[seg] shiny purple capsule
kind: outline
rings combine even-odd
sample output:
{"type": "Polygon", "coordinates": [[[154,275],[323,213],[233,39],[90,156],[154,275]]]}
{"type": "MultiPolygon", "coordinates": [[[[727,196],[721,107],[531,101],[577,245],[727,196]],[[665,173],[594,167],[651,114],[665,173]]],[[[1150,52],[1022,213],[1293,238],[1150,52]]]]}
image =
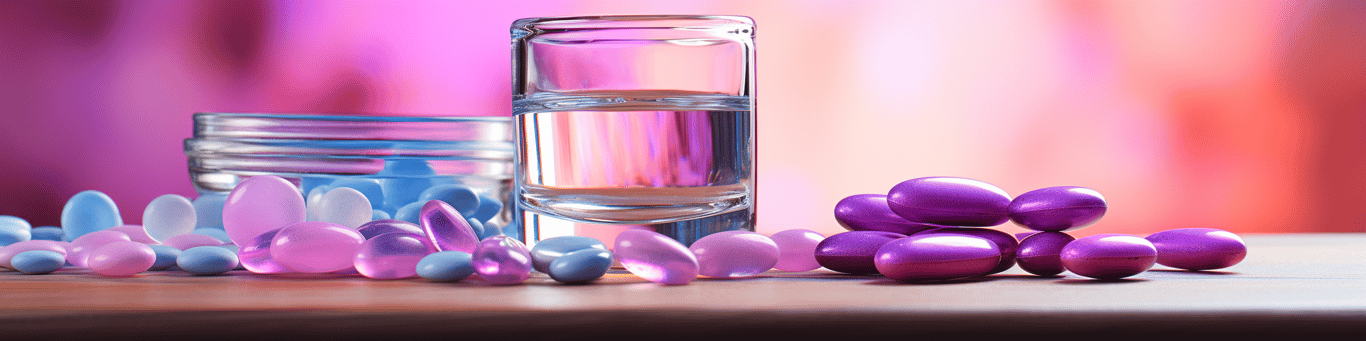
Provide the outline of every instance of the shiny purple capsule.
{"type": "Polygon", "coordinates": [[[1025,271],[1040,276],[1055,276],[1067,270],[1062,263],[1060,256],[1063,248],[1076,238],[1062,232],[1036,232],[1021,240],[1016,255],[1016,263],[1025,271]]]}
{"type": "Polygon", "coordinates": [[[361,233],[364,238],[369,239],[382,234],[397,232],[409,233],[425,237],[425,233],[421,227],[416,224],[399,220],[385,219],[368,222],[358,227],[357,231],[361,233]]]}
{"type": "Polygon", "coordinates": [[[834,211],[835,219],[841,226],[850,231],[885,231],[909,235],[923,230],[941,227],[940,225],[912,222],[895,213],[889,208],[886,195],[876,194],[858,194],[844,198],[836,204],[834,211]]]}
{"type": "Polygon", "coordinates": [[[1149,235],[1146,239],[1154,244],[1158,253],[1156,262],[1165,266],[1195,271],[1219,269],[1229,267],[1242,261],[1247,256],[1247,247],[1239,236],[1227,231],[1209,228],[1184,228],[1164,231],[1149,235]]]}
{"type": "Polygon", "coordinates": [[[1070,186],[1060,186],[1034,190],[1020,195],[1010,202],[1008,209],[1008,217],[1018,225],[1037,231],[1063,231],[1079,229],[1095,223],[1106,213],[1107,207],[1106,201],[1100,193],[1089,188],[1070,186]]]}
{"type": "Polygon", "coordinates": [[[984,275],[996,268],[1000,261],[1002,253],[995,243],[987,239],[965,234],[920,234],[892,241],[880,247],[874,258],[876,269],[882,274],[892,279],[903,281],[921,281],[944,280],[984,275]]]}
{"type": "Polygon", "coordinates": [[[819,243],[826,238],[822,235],[814,231],[802,229],[791,229],[778,232],[770,236],[778,247],[780,252],[779,261],[772,267],[779,270],[795,272],[812,270],[822,267],[815,259],[815,252],[819,243]]]}
{"type": "Polygon", "coordinates": [[[1103,280],[1124,278],[1144,272],[1154,265],[1158,254],[1154,244],[1141,237],[1121,234],[1101,234],[1078,239],[1067,244],[1063,249],[1060,257],[1063,264],[1067,270],[1079,275],[1103,280]]]}
{"type": "Polygon", "coordinates": [[[418,220],[425,233],[426,237],[441,251],[459,251],[473,253],[476,245],[480,243],[480,239],[468,222],[458,211],[450,205],[440,200],[431,200],[422,205],[418,220]]]}
{"type": "Polygon", "coordinates": [[[354,268],[361,274],[369,278],[378,279],[399,279],[417,276],[416,268],[419,261],[428,254],[436,252],[435,248],[429,245],[423,236],[405,232],[394,232],[380,235],[370,238],[363,242],[353,259],[354,268]]]}
{"type": "Polygon", "coordinates": [[[815,258],[821,266],[834,271],[857,275],[868,275],[877,274],[878,270],[874,262],[875,255],[882,246],[892,241],[905,237],[905,235],[891,232],[877,231],[851,231],[836,234],[826,238],[818,244],[815,253],[815,258]]]}
{"type": "Polygon", "coordinates": [[[972,236],[985,239],[994,243],[998,248],[1001,253],[998,264],[985,274],[993,274],[1002,272],[1007,270],[1014,266],[1018,242],[1011,234],[997,230],[986,228],[956,227],[947,227],[923,231],[915,235],[943,234],[972,236]]]}
{"type": "Polygon", "coordinates": [[[953,226],[996,226],[1008,221],[1007,208],[1011,201],[1010,196],[1003,190],[991,184],[971,179],[951,177],[926,177],[904,181],[894,186],[888,193],[887,200],[889,208],[898,215],[910,221],[924,223],[953,226]]]}
{"type": "Polygon", "coordinates": [[[699,274],[699,266],[697,258],[689,249],[677,241],[656,232],[636,229],[632,229],[619,233],[614,243],[614,255],[627,270],[636,275],[652,282],[669,285],[681,285],[690,283],[699,274]]]}
{"type": "Polygon", "coordinates": [[[777,263],[780,253],[778,245],[769,237],[749,231],[726,231],[708,235],[695,241],[690,248],[698,260],[699,268],[699,275],[718,278],[729,278],[754,276],[769,270],[777,263]]]}
{"type": "Polygon", "coordinates": [[[270,248],[273,238],[284,228],[278,228],[273,230],[267,231],[245,242],[238,251],[239,264],[245,269],[253,273],[264,274],[284,273],[289,272],[271,257],[270,248]]]}
{"type": "Polygon", "coordinates": [[[529,278],[532,267],[532,260],[529,251],[523,243],[509,237],[500,235],[490,237],[478,243],[472,254],[471,264],[479,275],[490,284],[501,285],[520,284],[529,278]]]}

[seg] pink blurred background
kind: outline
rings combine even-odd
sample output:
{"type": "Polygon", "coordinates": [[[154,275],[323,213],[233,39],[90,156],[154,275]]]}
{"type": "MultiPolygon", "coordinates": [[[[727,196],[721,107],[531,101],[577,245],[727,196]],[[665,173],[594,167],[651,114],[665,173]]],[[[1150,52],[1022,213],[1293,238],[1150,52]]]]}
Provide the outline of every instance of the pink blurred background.
{"type": "Polygon", "coordinates": [[[922,176],[953,175],[991,182],[1014,194],[1055,185],[1087,186],[1105,193],[1111,208],[1105,220],[1078,233],[1147,233],[1177,227],[1214,227],[1240,232],[1366,231],[1366,4],[1353,1],[969,1],[665,1],[3,1],[0,9],[0,214],[22,216],[37,225],[56,225],[64,200],[80,190],[98,189],[114,197],[128,222],[139,222],[143,207],[159,194],[193,195],[180,142],[191,135],[192,112],[351,112],[435,115],[510,115],[509,24],[523,17],[610,14],[733,14],[753,17],[758,25],[759,228],[762,233],[802,227],[829,234],[841,231],[831,215],[834,203],[846,195],[884,192],[899,181],[922,176]]]}

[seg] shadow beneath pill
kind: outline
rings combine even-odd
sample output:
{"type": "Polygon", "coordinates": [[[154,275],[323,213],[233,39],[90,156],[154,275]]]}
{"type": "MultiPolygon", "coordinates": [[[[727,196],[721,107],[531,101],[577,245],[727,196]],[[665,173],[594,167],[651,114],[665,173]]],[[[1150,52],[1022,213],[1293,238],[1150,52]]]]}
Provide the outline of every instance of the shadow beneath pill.
{"type": "Polygon", "coordinates": [[[755,280],[766,279],[770,277],[761,275],[759,276],[738,277],[728,278],[704,277],[699,277],[693,280],[695,281],[704,282],[736,282],[751,281],[755,280]]]}
{"type": "Polygon", "coordinates": [[[964,278],[947,280],[925,281],[898,281],[887,278],[882,278],[864,283],[867,285],[894,286],[898,286],[917,285],[922,286],[967,284],[974,283],[990,282],[999,279],[991,277],[974,277],[970,278],[964,278]]]}
{"type": "Polygon", "coordinates": [[[1148,279],[1134,278],[1122,278],[1120,279],[1069,279],[1056,281],[1060,284],[1075,285],[1096,285],[1117,284],[1140,283],[1149,281],[1148,279]]]}
{"type": "Polygon", "coordinates": [[[1149,272],[1154,272],[1174,274],[1183,274],[1206,275],[1220,276],[1235,275],[1239,275],[1240,273],[1224,271],[1202,270],[1193,270],[1171,269],[1153,269],[1149,272]]]}
{"type": "Polygon", "coordinates": [[[1034,275],[1012,274],[1000,274],[998,275],[994,275],[986,276],[991,278],[1006,279],[1033,280],[1057,280],[1065,277],[1060,274],[1058,275],[1044,276],[1034,275]]]}

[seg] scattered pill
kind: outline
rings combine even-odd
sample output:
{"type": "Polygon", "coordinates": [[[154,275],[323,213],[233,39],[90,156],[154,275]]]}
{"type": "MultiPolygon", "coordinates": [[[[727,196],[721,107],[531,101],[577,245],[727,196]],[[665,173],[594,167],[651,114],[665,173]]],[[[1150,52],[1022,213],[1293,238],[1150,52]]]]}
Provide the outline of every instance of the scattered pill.
{"type": "Polygon", "coordinates": [[[101,246],[90,252],[88,256],[88,267],[93,271],[104,276],[120,277],[129,276],[146,271],[155,263],[156,257],[155,253],[148,245],[131,241],[118,241],[101,246]]]}
{"type": "Polygon", "coordinates": [[[353,265],[358,272],[366,277],[376,279],[398,279],[416,276],[416,265],[427,255],[438,251],[434,247],[430,246],[422,235],[403,232],[393,232],[376,236],[368,239],[363,242],[353,258],[353,265]]]}
{"type": "Polygon", "coordinates": [[[1067,244],[1063,249],[1060,258],[1067,271],[1083,276],[1105,280],[1118,279],[1140,274],[1153,266],[1158,254],[1154,245],[1144,238],[1121,234],[1102,234],[1080,238],[1067,244]]]}
{"type": "Polygon", "coordinates": [[[192,201],[182,196],[174,194],[166,194],[153,199],[146,207],[143,215],[142,226],[147,235],[159,242],[164,241],[173,236],[190,233],[195,227],[197,223],[196,211],[192,201]]]}
{"type": "Polygon", "coordinates": [[[947,227],[924,231],[916,234],[950,234],[974,236],[988,240],[996,244],[1001,253],[998,265],[986,274],[993,274],[1002,272],[1007,270],[1015,265],[1018,242],[1011,234],[997,230],[986,228],[960,227],[947,227]]]}
{"type": "Polygon", "coordinates": [[[355,229],[367,222],[372,221],[373,211],[371,204],[365,195],[355,189],[346,187],[332,188],[319,199],[317,206],[317,221],[330,222],[355,229]]]}
{"type": "Polygon", "coordinates": [[[371,179],[341,179],[330,184],[329,192],[338,188],[350,188],[356,190],[364,195],[371,206],[377,208],[384,207],[385,203],[384,191],[379,181],[371,179]]]}
{"type": "Polygon", "coordinates": [[[173,236],[165,240],[162,244],[164,245],[173,247],[180,250],[187,250],[191,248],[203,246],[219,246],[224,244],[217,238],[211,236],[196,234],[182,234],[173,236]]]}
{"type": "Polygon", "coordinates": [[[430,254],[422,258],[418,263],[416,267],[416,273],[421,277],[432,281],[443,282],[459,281],[471,275],[475,272],[471,262],[472,258],[469,253],[457,251],[443,251],[430,254]]]}
{"type": "Polygon", "coordinates": [[[614,262],[611,253],[605,249],[589,248],[571,252],[557,258],[550,263],[548,275],[555,281],[568,284],[577,284],[586,283],[603,277],[614,262]]]}
{"type": "Polygon", "coordinates": [[[265,175],[250,177],[237,185],[228,196],[223,209],[224,228],[232,241],[239,245],[245,245],[255,237],[269,231],[305,221],[306,215],[304,201],[300,190],[286,180],[276,176],[265,175]]]}
{"type": "Polygon", "coordinates": [[[33,238],[31,225],[24,219],[12,216],[0,216],[0,246],[8,245],[20,242],[32,240],[33,238]]]}
{"type": "Polygon", "coordinates": [[[88,190],[76,194],[66,202],[61,215],[61,224],[68,240],[74,240],[85,234],[106,229],[124,224],[114,200],[100,191],[88,190]]]}
{"type": "Polygon", "coordinates": [[[796,272],[813,270],[822,267],[816,260],[815,253],[818,245],[826,237],[814,231],[802,229],[791,229],[775,233],[770,237],[779,248],[780,254],[779,259],[774,268],[784,271],[796,272]]]}
{"type": "Polygon", "coordinates": [[[177,259],[182,252],[182,250],[172,247],[164,245],[149,245],[152,249],[155,255],[155,260],[152,266],[147,270],[152,271],[157,271],[169,269],[177,264],[177,259]]]}
{"type": "Polygon", "coordinates": [[[894,240],[907,237],[903,234],[881,231],[850,231],[833,235],[826,238],[819,243],[813,256],[821,266],[834,271],[857,275],[870,275],[878,273],[874,260],[875,255],[882,246],[894,240]]]}
{"type": "Polygon", "coordinates": [[[1218,269],[1230,267],[1242,261],[1247,256],[1247,247],[1239,236],[1227,231],[1209,228],[1184,228],[1164,231],[1152,234],[1145,238],[1157,248],[1157,263],[1166,266],[1193,271],[1218,269]]]}
{"type": "Polygon", "coordinates": [[[31,240],[63,241],[62,240],[64,232],[58,227],[46,226],[32,228],[30,231],[31,233],[31,240]]]}
{"type": "Polygon", "coordinates": [[[888,205],[886,195],[876,194],[859,194],[844,198],[836,204],[834,212],[836,221],[848,231],[885,231],[908,235],[924,230],[945,226],[910,221],[891,211],[888,205]]]}
{"type": "Polygon", "coordinates": [[[471,263],[477,273],[488,283],[497,285],[520,284],[529,278],[532,265],[529,250],[519,241],[503,236],[494,236],[479,242],[472,255],[471,263]]]}
{"type": "Polygon", "coordinates": [[[463,216],[446,202],[439,200],[430,200],[423,205],[419,218],[419,224],[424,230],[426,236],[440,251],[459,251],[473,253],[476,246],[481,240],[463,216]]]}
{"type": "Polygon", "coordinates": [[[426,235],[421,227],[415,224],[404,221],[387,219],[385,220],[378,220],[369,222],[360,226],[357,231],[361,233],[364,238],[369,239],[379,235],[396,232],[400,232],[409,233],[421,236],[426,235]]]}
{"type": "Polygon", "coordinates": [[[72,241],[67,253],[67,261],[77,267],[88,267],[87,261],[89,254],[100,247],[112,243],[132,240],[123,232],[103,230],[86,234],[79,237],[72,241]]]}
{"type": "Polygon", "coordinates": [[[930,233],[932,234],[919,234],[892,241],[880,247],[875,256],[875,266],[880,273],[892,279],[902,281],[922,281],[945,280],[977,276],[989,274],[999,264],[1002,253],[995,243],[985,238],[964,234],[930,233]]]}
{"type": "Polygon", "coordinates": [[[273,239],[283,228],[268,231],[251,239],[245,243],[240,245],[241,247],[237,252],[241,266],[252,273],[263,274],[284,273],[288,271],[272,258],[270,251],[273,239]]]}
{"type": "Polygon", "coordinates": [[[16,270],[29,275],[45,274],[53,272],[61,268],[65,262],[64,255],[57,252],[45,250],[31,250],[18,253],[12,257],[11,263],[11,267],[16,270]]]}
{"type": "Polygon", "coordinates": [[[1079,229],[1098,222],[1107,210],[1106,201],[1100,193],[1092,189],[1072,186],[1058,186],[1039,189],[1024,193],[1012,200],[1008,208],[1008,215],[1012,221],[1021,226],[1038,231],[1065,231],[1079,229]]]}
{"type": "Polygon", "coordinates": [[[68,252],[61,242],[42,240],[29,240],[8,245],[0,248],[0,267],[12,268],[10,262],[13,256],[26,251],[49,251],[56,252],[66,257],[68,252]]]}
{"type": "Polygon", "coordinates": [[[236,254],[229,250],[224,248],[213,246],[198,246],[183,251],[176,259],[176,265],[181,269],[186,272],[197,275],[218,275],[232,270],[238,266],[239,260],[236,254]]]}
{"type": "Polygon", "coordinates": [[[749,231],[725,231],[704,236],[693,243],[689,248],[697,258],[699,266],[698,275],[716,278],[730,278],[755,276],[771,269],[777,262],[780,255],[778,245],[769,237],[749,231]]]}
{"type": "Polygon", "coordinates": [[[269,251],[271,258],[284,268],[294,272],[305,273],[325,273],[349,269],[353,266],[353,259],[360,246],[366,239],[354,229],[334,223],[322,222],[301,222],[283,228],[272,239],[269,251]]]}
{"type": "Polygon", "coordinates": [[[614,255],[623,267],[635,275],[655,283],[670,285],[686,285],[698,276],[699,266],[696,256],[686,247],[677,241],[656,232],[638,229],[631,229],[619,233],[614,243],[614,255]]]}
{"type": "Polygon", "coordinates": [[[952,226],[996,226],[1008,221],[1007,208],[1011,201],[1010,196],[1003,190],[991,184],[971,179],[951,177],[926,177],[904,181],[894,186],[888,193],[887,200],[891,210],[909,221],[952,226]]]}
{"type": "Polygon", "coordinates": [[[1030,235],[1021,241],[1016,252],[1016,261],[1022,270],[1040,276],[1055,276],[1067,270],[1062,263],[1060,256],[1063,248],[1076,238],[1062,232],[1038,232],[1030,235]]]}
{"type": "Polygon", "coordinates": [[[533,268],[538,272],[549,273],[550,264],[556,259],[571,252],[586,249],[592,249],[607,250],[606,245],[600,241],[594,238],[583,236],[559,236],[538,241],[530,251],[532,259],[533,268]]]}

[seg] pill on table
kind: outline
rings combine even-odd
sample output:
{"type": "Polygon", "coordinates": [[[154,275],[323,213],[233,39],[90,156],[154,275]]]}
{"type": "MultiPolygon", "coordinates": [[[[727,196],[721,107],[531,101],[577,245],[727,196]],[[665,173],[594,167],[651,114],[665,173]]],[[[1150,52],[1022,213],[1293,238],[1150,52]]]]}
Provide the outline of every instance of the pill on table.
{"type": "Polygon", "coordinates": [[[780,253],[778,246],[774,241],[766,236],[748,231],[724,231],[705,236],[694,242],[689,248],[697,258],[699,266],[698,275],[717,278],[727,278],[755,276],[771,269],[777,263],[780,253]]]}
{"type": "Polygon", "coordinates": [[[222,219],[223,207],[227,199],[227,193],[203,193],[193,200],[192,204],[196,213],[195,229],[208,228],[223,229],[223,223],[222,219]]]}
{"type": "Polygon", "coordinates": [[[697,258],[687,247],[675,240],[653,231],[637,229],[631,229],[619,233],[614,242],[613,255],[630,272],[649,281],[669,285],[680,285],[687,284],[697,277],[699,270],[697,258]]]}
{"type": "Polygon", "coordinates": [[[8,245],[20,242],[32,240],[33,238],[31,225],[24,219],[12,216],[0,216],[0,246],[8,245]]]}
{"type": "Polygon", "coordinates": [[[1157,250],[1157,263],[1166,266],[1194,271],[1219,269],[1232,266],[1242,261],[1247,256],[1247,247],[1239,236],[1227,231],[1210,228],[1184,228],[1164,231],[1152,234],[1145,238],[1154,244],[1157,250]]]}
{"type": "Polygon", "coordinates": [[[269,231],[257,236],[243,244],[238,245],[241,247],[237,252],[241,266],[253,273],[261,274],[284,273],[289,271],[272,258],[270,251],[273,239],[282,229],[282,228],[269,231]]]}
{"type": "Polygon", "coordinates": [[[121,232],[117,231],[102,230],[86,234],[81,236],[72,241],[67,253],[67,261],[77,267],[88,267],[87,261],[89,254],[100,247],[112,243],[131,240],[127,235],[121,232]]]}
{"type": "Polygon", "coordinates": [[[61,224],[67,240],[74,240],[85,234],[106,229],[124,224],[114,200],[100,191],[88,190],[76,194],[67,201],[63,209],[61,217],[61,224]]]}
{"type": "Polygon", "coordinates": [[[434,247],[427,243],[423,235],[404,232],[392,232],[369,238],[363,242],[353,258],[353,265],[358,272],[366,277],[376,279],[396,279],[407,278],[415,276],[417,263],[426,256],[437,251],[434,247]]]}
{"type": "Polygon", "coordinates": [[[59,227],[47,226],[40,227],[31,228],[31,240],[61,241],[64,233],[59,227]]]}
{"type": "Polygon", "coordinates": [[[471,254],[472,258],[471,263],[481,278],[491,284],[499,285],[520,284],[529,278],[532,265],[529,250],[521,242],[505,236],[494,236],[480,242],[471,254]]]}
{"type": "Polygon", "coordinates": [[[422,258],[416,266],[416,272],[418,276],[432,281],[443,282],[459,281],[471,275],[475,272],[471,262],[472,258],[469,253],[457,251],[443,251],[430,254],[422,258]]]}
{"type": "Polygon", "coordinates": [[[182,250],[170,246],[162,245],[149,245],[153,250],[156,258],[152,266],[147,270],[152,271],[157,271],[169,269],[177,264],[177,259],[182,252],[182,250]]]}
{"type": "Polygon", "coordinates": [[[1064,231],[1080,229],[1095,223],[1102,218],[1107,209],[1106,201],[1100,193],[1090,188],[1071,186],[1060,186],[1038,189],[1024,193],[1012,200],[1008,208],[1008,214],[1011,220],[1020,226],[1039,231],[1064,231]]]}
{"type": "Polygon", "coordinates": [[[556,259],[571,252],[586,249],[594,249],[607,250],[606,245],[600,241],[594,238],[582,236],[559,236],[538,241],[530,251],[533,262],[533,267],[537,272],[549,273],[550,264],[556,259]]]}
{"type": "Polygon", "coordinates": [[[796,272],[813,270],[822,266],[815,259],[815,252],[820,242],[826,237],[814,231],[802,229],[791,229],[774,233],[770,238],[777,244],[780,253],[779,260],[773,267],[778,270],[796,272]]]}
{"type": "Polygon", "coordinates": [[[191,248],[203,246],[216,246],[223,245],[223,242],[216,238],[211,236],[196,234],[180,234],[167,239],[161,244],[168,246],[170,246],[183,251],[191,248]]]}
{"type": "Polygon", "coordinates": [[[156,257],[155,252],[148,245],[131,241],[118,241],[101,246],[90,252],[88,258],[88,267],[93,271],[101,275],[117,277],[129,276],[146,271],[155,263],[156,257]]]}
{"type": "Polygon", "coordinates": [[[993,274],[1002,272],[1007,270],[1015,265],[1018,242],[1011,234],[988,228],[958,227],[947,227],[923,231],[915,235],[930,234],[952,234],[973,236],[989,240],[997,246],[1001,253],[998,265],[986,274],[993,274]]]}
{"type": "Polygon", "coordinates": [[[555,259],[549,266],[548,273],[553,280],[563,283],[572,284],[586,283],[595,280],[604,276],[613,263],[613,258],[609,251],[601,249],[591,248],[573,251],[555,259]]]}
{"type": "Polygon", "coordinates": [[[42,240],[29,240],[8,245],[0,248],[0,267],[12,268],[10,264],[11,258],[19,253],[29,251],[49,251],[56,252],[66,257],[68,252],[61,242],[42,240]]]}
{"type": "Polygon", "coordinates": [[[31,250],[18,253],[11,260],[11,267],[16,270],[26,274],[34,275],[51,273],[61,268],[65,263],[65,257],[61,253],[45,250],[31,250]]]}
{"type": "Polygon", "coordinates": [[[386,219],[384,220],[378,220],[369,222],[358,227],[357,231],[361,233],[364,238],[369,239],[382,234],[397,232],[409,233],[421,236],[426,235],[421,227],[416,224],[400,220],[386,219]]]}
{"type": "Polygon", "coordinates": [[[302,195],[296,187],[289,182],[279,177],[267,175],[249,177],[237,185],[229,194],[223,209],[224,228],[232,241],[238,245],[245,245],[255,237],[272,230],[281,228],[305,221],[306,209],[302,195]]]}
{"type": "Polygon", "coordinates": [[[431,200],[423,204],[419,217],[419,224],[423,229],[426,237],[441,251],[459,251],[473,253],[475,247],[481,240],[465,218],[446,202],[439,200],[431,200]]]}
{"type": "Polygon", "coordinates": [[[906,237],[902,234],[882,231],[852,231],[835,234],[826,238],[819,243],[813,256],[821,266],[834,271],[857,275],[867,275],[878,274],[874,259],[877,252],[883,245],[892,241],[906,237]]]}
{"type": "Polygon", "coordinates": [[[1120,234],[1102,234],[1079,238],[1065,245],[1060,256],[1062,263],[1067,270],[1078,275],[1104,280],[1124,278],[1144,272],[1153,266],[1158,254],[1154,245],[1146,239],[1136,236],[1120,234]]]}
{"type": "Polygon", "coordinates": [[[281,229],[274,237],[269,248],[271,258],[284,268],[294,272],[305,273],[325,273],[347,269],[353,267],[353,258],[365,239],[361,234],[354,229],[337,224],[325,222],[300,222],[281,229]]]}
{"type": "Polygon", "coordinates": [[[996,226],[1008,221],[1007,208],[1011,201],[1010,196],[1003,190],[993,185],[977,180],[952,177],[926,177],[904,181],[894,186],[888,193],[887,199],[890,210],[910,221],[951,226],[996,226]]]}
{"type": "Polygon", "coordinates": [[[236,254],[229,250],[224,248],[213,246],[198,246],[183,251],[176,259],[176,265],[181,269],[186,272],[197,275],[215,275],[224,273],[232,270],[238,266],[239,260],[236,254]]]}
{"type": "Polygon", "coordinates": [[[1063,248],[1076,238],[1062,232],[1036,232],[1021,241],[1016,252],[1016,263],[1025,271],[1040,276],[1055,276],[1067,270],[1062,263],[1060,256],[1063,248]]]}
{"type": "Polygon", "coordinates": [[[142,220],[143,229],[151,239],[161,242],[173,236],[189,233],[194,229],[197,223],[196,211],[192,201],[182,196],[174,194],[166,194],[153,199],[145,208],[142,220]]]}
{"type": "Polygon", "coordinates": [[[875,256],[875,266],[880,273],[892,279],[902,281],[921,281],[944,280],[986,275],[999,265],[1002,253],[995,243],[985,238],[964,234],[918,234],[890,242],[880,247],[875,256]]]}
{"type": "Polygon", "coordinates": [[[886,195],[878,194],[859,194],[844,198],[837,203],[834,210],[835,220],[848,231],[883,231],[909,235],[920,231],[945,226],[924,223],[912,222],[893,212],[888,205],[886,195]]]}

